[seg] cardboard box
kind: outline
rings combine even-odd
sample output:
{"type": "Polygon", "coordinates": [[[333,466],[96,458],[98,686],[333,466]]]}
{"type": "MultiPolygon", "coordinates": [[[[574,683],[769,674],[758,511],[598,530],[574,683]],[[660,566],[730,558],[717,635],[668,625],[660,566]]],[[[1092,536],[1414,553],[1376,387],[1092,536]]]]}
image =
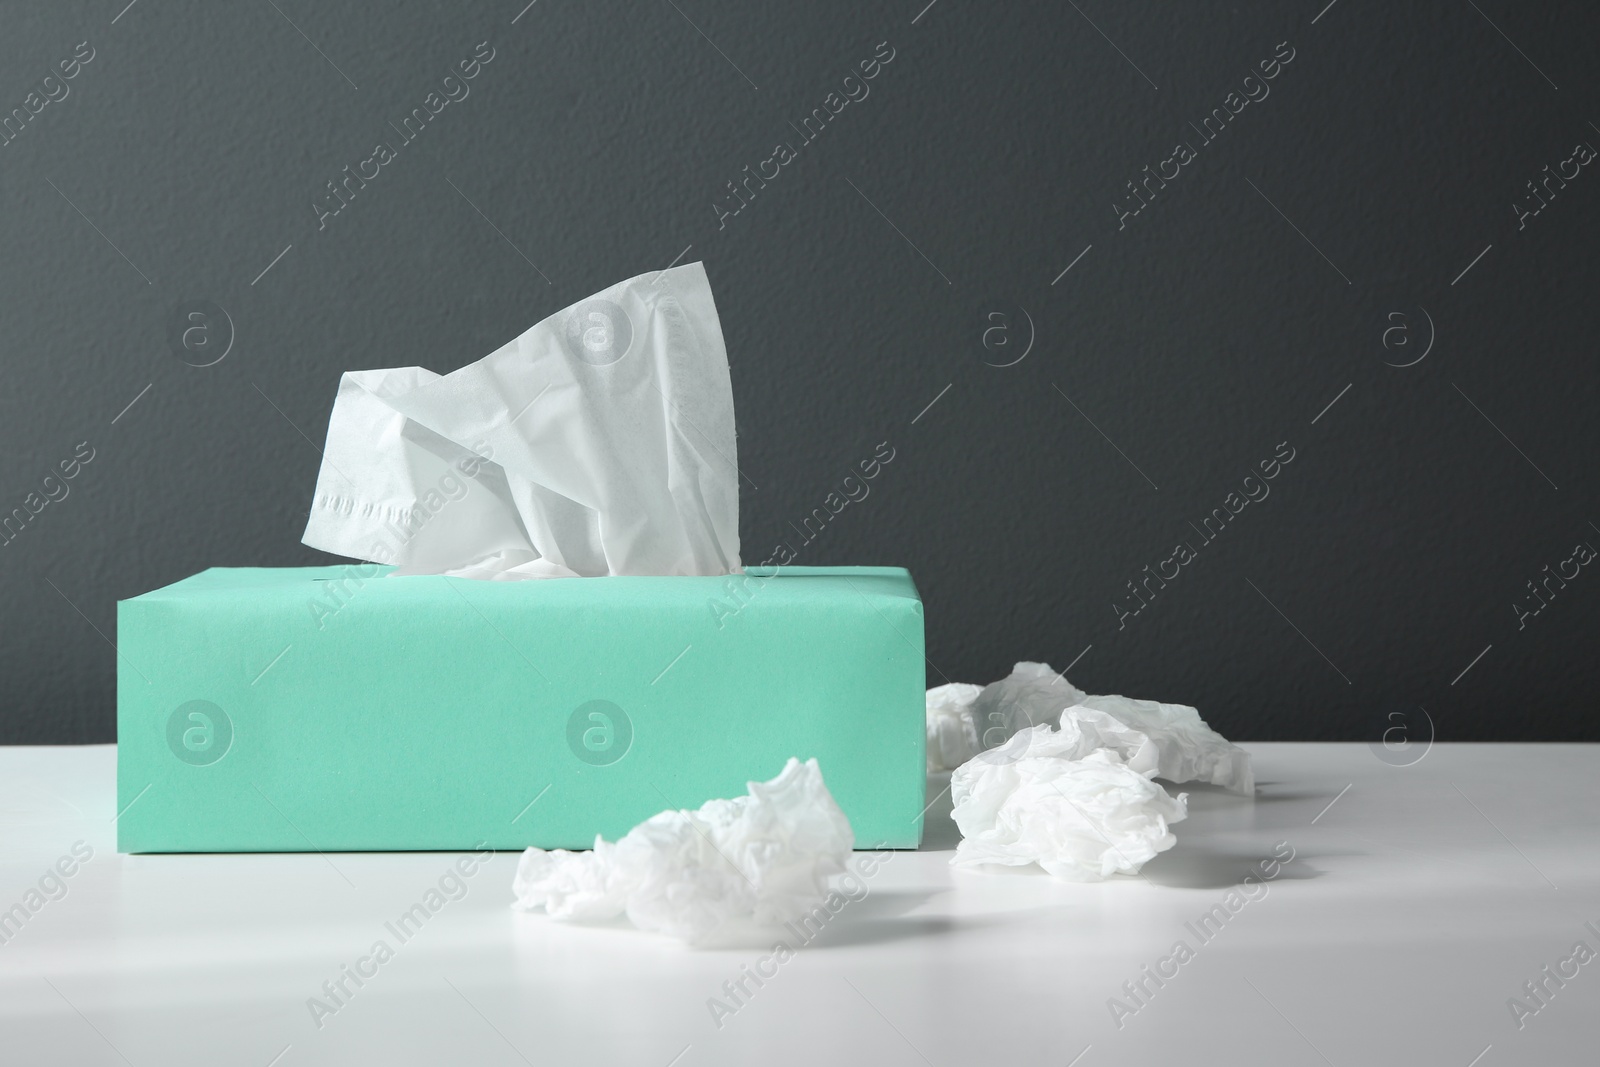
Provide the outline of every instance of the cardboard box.
{"type": "Polygon", "coordinates": [[[431,576],[389,577],[377,564],[310,568],[217,568],[118,604],[118,848],[124,852],[410,850],[591,846],[596,833],[613,840],[660,809],[697,807],[709,798],[743,795],[747,781],[773,777],[789,756],[816,757],[861,846],[915,847],[920,840],[925,787],[923,606],[907,571],[896,568],[784,568],[726,577],[615,577],[493,583],[431,576]]]}

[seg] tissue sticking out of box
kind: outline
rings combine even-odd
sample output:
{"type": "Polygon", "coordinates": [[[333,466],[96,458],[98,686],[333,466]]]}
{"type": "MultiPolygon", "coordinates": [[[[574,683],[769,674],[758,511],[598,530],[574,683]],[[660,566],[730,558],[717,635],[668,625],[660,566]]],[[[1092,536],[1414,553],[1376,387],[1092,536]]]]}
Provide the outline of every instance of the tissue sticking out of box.
{"type": "Polygon", "coordinates": [[[339,385],[304,543],[331,553],[398,566],[396,573],[503,579],[612,575],[720,575],[738,571],[738,481],[731,383],[719,320],[703,265],[694,263],[624,281],[545,319],[479,361],[443,376],[419,367],[347,372],[339,385]]]}
{"type": "Polygon", "coordinates": [[[815,758],[802,763],[792,757],[777,777],[765,783],[749,782],[746,797],[710,800],[696,811],[665,811],[641,823],[613,844],[597,838],[592,852],[528,849],[521,859],[514,884],[518,907],[531,910],[542,907],[555,919],[575,921],[602,921],[626,914],[636,927],[698,943],[730,923],[751,922],[765,926],[797,920],[825,899],[830,876],[843,873],[855,840],[848,820],[829,793],[815,758]]]}
{"type": "Polygon", "coordinates": [[[1061,713],[1070,708],[1094,710],[1147,738],[1158,754],[1157,776],[1175,783],[1198,781],[1217,785],[1246,796],[1254,796],[1253,771],[1249,754],[1211,729],[1193,707],[1110,695],[1094,696],[1084,694],[1046,664],[1025,662],[1017,663],[1011,675],[974,693],[977,687],[955,684],[928,690],[927,703],[930,771],[960,765],[967,720],[979,749],[994,749],[1022,730],[1060,721],[1061,713]]]}
{"type": "Polygon", "coordinates": [[[1056,877],[1074,881],[1098,881],[1116,874],[1135,874],[1152,857],[1176,844],[1168,826],[1187,817],[1185,795],[1171,796],[1148,776],[1154,769],[1154,751],[1148,739],[1095,712],[1077,716],[1071,711],[1063,713],[1060,730],[1047,723],[1021,730],[1000,747],[983,752],[952,772],[953,817],[963,835],[951,864],[962,868],[991,864],[1017,866],[1036,864],[1056,877]],[[1125,749],[1149,769],[1143,772],[1123,760],[1125,749]],[[1116,748],[1097,747],[1106,736],[1115,739],[1116,748]]]}

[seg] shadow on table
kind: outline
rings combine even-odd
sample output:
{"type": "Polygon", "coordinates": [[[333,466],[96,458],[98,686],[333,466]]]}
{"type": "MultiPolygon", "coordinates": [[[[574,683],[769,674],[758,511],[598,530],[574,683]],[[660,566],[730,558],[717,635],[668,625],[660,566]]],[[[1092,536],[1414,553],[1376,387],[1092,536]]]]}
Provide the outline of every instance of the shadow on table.
{"type": "Polygon", "coordinates": [[[833,948],[884,943],[950,933],[959,923],[945,916],[911,916],[907,914],[937,895],[929,890],[873,890],[866,897],[850,903],[838,913],[811,945],[818,948],[833,948]]]}
{"type": "Polygon", "coordinates": [[[875,890],[867,897],[852,903],[840,912],[810,947],[827,949],[883,944],[912,939],[925,939],[1001,925],[1016,921],[1016,916],[1009,914],[959,915],[908,915],[939,893],[928,891],[896,890],[875,890]]]}
{"type": "Polygon", "coordinates": [[[1308,862],[1315,857],[1303,850],[1297,852],[1292,860],[1279,866],[1275,875],[1267,879],[1260,865],[1274,858],[1271,851],[1244,853],[1207,850],[1202,847],[1184,848],[1181,838],[1178,846],[1151,859],[1142,870],[1142,877],[1152,884],[1172,888],[1219,889],[1241,884],[1247,875],[1253,874],[1258,881],[1279,882],[1316,879],[1327,873],[1308,862]]]}
{"type": "Polygon", "coordinates": [[[1257,787],[1254,802],[1260,804],[1287,802],[1310,802],[1320,799],[1325,801],[1332,798],[1333,793],[1323,790],[1283,789],[1284,783],[1274,781],[1256,782],[1257,787]]]}
{"type": "Polygon", "coordinates": [[[1007,924],[1017,920],[1013,913],[958,916],[908,915],[940,893],[933,891],[874,889],[865,897],[849,902],[824,921],[820,917],[808,923],[797,922],[777,927],[730,927],[722,936],[699,946],[708,949],[769,949],[779,940],[794,949],[823,950],[886,944],[904,940],[923,939],[1007,924]]]}
{"type": "Polygon", "coordinates": [[[955,849],[961,838],[959,830],[951,818],[953,803],[949,790],[950,772],[933,772],[928,775],[925,794],[928,804],[923,816],[923,837],[917,851],[949,851],[955,849]]]}

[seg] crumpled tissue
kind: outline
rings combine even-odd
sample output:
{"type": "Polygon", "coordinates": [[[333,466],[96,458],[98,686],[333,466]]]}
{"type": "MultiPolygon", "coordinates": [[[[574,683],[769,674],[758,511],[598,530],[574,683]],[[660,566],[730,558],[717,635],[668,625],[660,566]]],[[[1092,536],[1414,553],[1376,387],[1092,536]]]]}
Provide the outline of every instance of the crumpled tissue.
{"type": "Polygon", "coordinates": [[[998,748],[986,750],[952,773],[953,818],[963,835],[951,864],[962,868],[990,864],[1020,866],[1036,863],[1051,875],[1073,881],[1098,881],[1116,874],[1136,874],[1147,860],[1176,844],[1168,826],[1187,817],[1185,794],[1174,798],[1148,776],[1154,769],[1154,751],[1147,738],[1090,709],[1072,709],[1062,714],[1060,730],[1045,723],[1020,731],[998,748]],[[1128,751],[1144,770],[1125,762],[1121,752],[1128,751]],[[1108,738],[1116,747],[1097,747],[1108,738]]]}
{"type": "Polygon", "coordinates": [[[543,909],[557,920],[602,921],[625,914],[636,927],[693,942],[704,940],[730,922],[750,921],[763,926],[797,920],[825,898],[829,877],[843,873],[855,840],[848,820],[829,793],[816,760],[790,759],[779,775],[766,783],[749,782],[747,796],[709,801],[696,811],[665,810],[635,827],[614,844],[597,837],[591,852],[529,848],[523,855],[513,884],[518,908],[543,909]]]}
{"type": "Polygon", "coordinates": [[[1206,724],[1195,707],[1110,695],[1085,697],[1082,706],[1103,712],[1129,727],[1148,736],[1159,751],[1159,777],[1175,783],[1199,781],[1216,785],[1246,796],[1254,796],[1253,769],[1249,753],[1228,741],[1206,724]]]}
{"type": "Polygon", "coordinates": [[[732,394],[726,351],[707,276],[701,264],[693,263],[624,281],[546,318],[484,358],[443,376],[419,367],[347,372],[336,395],[304,543],[334,554],[397,565],[397,574],[440,574],[486,579],[619,575],[720,575],[739,571],[738,480],[732,394]]]}
{"type": "Polygon", "coordinates": [[[1061,712],[1058,731],[1052,736],[1052,741],[1061,748],[1065,758],[1081,759],[1098,750],[1110,751],[1132,770],[1147,778],[1155,778],[1159,772],[1160,751],[1154,741],[1145,733],[1103,711],[1091,706],[1075,705],[1061,712]]]}
{"type": "Polygon", "coordinates": [[[972,714],[972,704],[983,690],[981,686],[963,683],[951,683],[928,689],[925,697],[926,719],[926,758],[928,772],[950,771],[969,760],[982,749],[972,714]]]}
{"type": "Polygon", "coordinates": [[[1062,709],[1080,702],[1087,695],[1066,680],[1065,676],[1044,663],[1018,662],[1008,677],[985,686],[973,704],[972,711],[982,748],[994,748],[1021,730],[1056,721],[1062,709]]]}
{"type": "Polygon", "coordinates": [[[1208,728],[1194,707],[1083,693],[1045,663],[1020,662],[1008,677],[983,688],[955,682],[929,690],[926,697],[929,772],[955,767],[950,779],[954,820],[963,835],[952,863],[958,866],[1037,864],[1054,876],[1091,882],[1119,873],[1136,874],[1147,860],[1176,843],[1169,826],[1187,816],[1186,795],[1170,796],[1154,779],[1209,782],[1252,796],[1255,787],[1249,755],[1208,728]]]}
{"type": "MultiPolygon", "coordinates": [[[[1057,721],[1062,711],[1074,707],[1091,708],[1146,736],[1160,754],[1157,776],[1175,783],[1198,781],[1217,785],[1247,796],[1254,795],[1253,771],[1249,754],[1208,727],[1194,707],[1109,695],[1086,695],[1044,663],[1018,662],[1009,677],[986,686],[970,705],[970,713],[981,748],[992,749],[1023,729],[1057,721]]],[[[960,717],[959,706],[940,709],[941,722],[960,717]]],[[[933,731],[932,693],[955,689],[950,685],[929,692],[929,731],[933,731]]]]}

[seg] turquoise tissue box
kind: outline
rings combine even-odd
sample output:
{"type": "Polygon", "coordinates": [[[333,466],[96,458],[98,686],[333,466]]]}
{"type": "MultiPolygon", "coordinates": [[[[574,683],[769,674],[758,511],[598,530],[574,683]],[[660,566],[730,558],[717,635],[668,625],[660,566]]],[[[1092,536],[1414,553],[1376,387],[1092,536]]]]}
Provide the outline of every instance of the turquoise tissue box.
{"type": "Polygon", "coordinates": [[[925,785],[924,645],[922,604],[906,570],[870,567],[751,569],[745,576],[577,578],[508,582],[389,575],[370,564],[311,568],[216,568],[118,604],[118,848],[124,852],[206,852],[588,848],[597,834],[613,840],[656,812],[744,794],[747,781],[774,777],[789,757],[817,758],[828,786],[851,822],[859,847],[915,848],[921,838],[925,785]]]}

